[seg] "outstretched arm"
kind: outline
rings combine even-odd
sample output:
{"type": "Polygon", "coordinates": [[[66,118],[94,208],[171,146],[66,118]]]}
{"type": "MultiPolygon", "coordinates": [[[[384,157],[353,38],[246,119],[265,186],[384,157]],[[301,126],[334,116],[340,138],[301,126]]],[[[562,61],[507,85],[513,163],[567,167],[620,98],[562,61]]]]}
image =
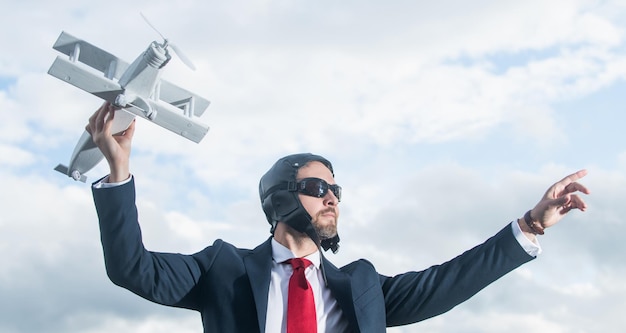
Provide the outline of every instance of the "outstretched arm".
{"type": "Polygon", "coordinates": [[[576,192],[587,194],[591,193],[588,189],[577,181],[587,174],[587,170],[581,170],[567,176],[558,182],[554,184],[547,190],[542,198],[533,209],[527,212],[524,216],[518,220],[521,229],[529,239],[533,240],[536,234],[543,234],[545,229],[557,224],[567,213],[573,209],[586,210],[587,206],[581,197],[576,192]]]}
{"type": "Polygon", "coordinates": [[[94,142],[101,151],[109,164],[110,172],[108,182],[120,182],[130,178],[130,170],[129,163],[132,139],[135,128],[135,120],[124,132],[116,134],[110,132],[115,114],[115,107],[108,102],[106,102],[89,118],[89,122],[86,127],[86,131],[91,134],[94,142]]]}

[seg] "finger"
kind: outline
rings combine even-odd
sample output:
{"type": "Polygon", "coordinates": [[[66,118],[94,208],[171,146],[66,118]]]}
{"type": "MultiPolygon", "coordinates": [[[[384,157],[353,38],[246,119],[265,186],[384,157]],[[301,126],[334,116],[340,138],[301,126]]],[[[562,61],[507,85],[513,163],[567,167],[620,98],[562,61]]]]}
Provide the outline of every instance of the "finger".
{"type": "Polygon", "coordinates": [[[93,124],[94,124],[96,118],[98,113],[100,112],[100,108],[90,116],[88,120],[88,124],[91,126],[93,124]]]}
{"type": "Polygon", "coordinates": [[[585,211],[587,207],[586,203],[584,201],[580,196],[576,195],[571,195],[567,201],[560,207],[559,213],[564,214],[568,213],[570,210],[574,209],[578,209],[582,211],[585,211]]]}
{"type": "Polygon", "coordinates": [[[583,199],[579,196],[574,194],[575,195],[571,195],[570,200],[570,201],[567,206],[568,207],[572,209],[578,209],[582,211],[586,211],[587,205],[583,199]]]}
{"type": "Polygon", "coordinates": [[[103,121],[103,118],[106,113],[107,108],[109,107],[105,104],[103,104],[101,108],[96,112],[90,121],[92,128],[96,131],[100,131],[101,129],[101,125],[103,121]]]}
{"type": "Polygon", "coordinates": [[[109,103],[106,103],[98,114],[95,121],[95,127],[97,131],[104,131],[106,130],[105,126],[108,119],[112,119],[113,117],[114,110],[113,106],[109,103]]]}
{"type": "Polygon", "coordinates": [[[96,120],[98,117],[99,113],[101,113],[106,104],[106,102],[105,102],[89,117],[88,121],[88,125],[90,129],[89,132],[91,133],[92,130],[95,129],[95,124],[96,120]]]}
{"type": "Polygon", "coordinates": [[[90,116],[89,121],[95,120],[98,116],[98,114],[107,108],[110,103],[106,101],[90,116]]]}
{"type": "MultiPolygon", "coordinates": [[[[564,195],[565,194],[573,192],[568,190],[571,183],[575,183],[579,179],[583,177],[587,174],[587,170],[582,169],[565,177],[558,182],[552,185],[546,192],[546,198],[554,199],[564,195]]],[[[586,192],[588,192],[585,187],[586,192]]]]}
{"type": "Polygon", "coordinates": [[[571,183],[575,182],[580,179],[586,175],[587,175],[587,171],[586,169],[582,169],[565,177],[560,181],[558,183],[564,185],[562,186],[566,186],[571,183]]]}
{"type": "Polygon", "coordinates": [[[564,192],[567,193],[571,193],[579,191],[586,194],[589,194],[590,192],[585,186],[577,182],[573,182],[564,187],[564,192]]]}
{"type": "Polygon", "coordinates": [[[108,134],[109,132],[115,117],[116,111],[115,107],[113,105],[109,105],[109,107],[106,114],[104,118],[104,124],[103,122],[104,129],[108,134]]]}
{"type": "Polygon", "coordinates": [[[136,119],[134,119],[126,130],[124,131],[123,136],[127,139],[132,139],[133,136],[135,131],[135,127],[136,119]]]}

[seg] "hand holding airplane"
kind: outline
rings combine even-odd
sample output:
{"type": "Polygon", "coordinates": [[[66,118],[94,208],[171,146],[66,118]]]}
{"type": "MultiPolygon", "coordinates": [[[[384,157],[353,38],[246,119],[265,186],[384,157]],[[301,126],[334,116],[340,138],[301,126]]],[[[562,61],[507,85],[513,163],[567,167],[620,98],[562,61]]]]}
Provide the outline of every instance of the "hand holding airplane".
{"type": "Polygon", "coordinates": [[[115,117],[116,111],[115,107],[108,102],[104,102],[102,106],[89,118],[89,122],[85,129],[91,136],[94,142],[109,164],[110,173],[108,178],[108,182],[120,182],[126,180],[130,175],[130,167],[129,165],[132,139],[135,131],[135,121],[132,121],[128,128],[122,132],[114,135],[111,130],[112,125],[115,121],[115,117]]]}

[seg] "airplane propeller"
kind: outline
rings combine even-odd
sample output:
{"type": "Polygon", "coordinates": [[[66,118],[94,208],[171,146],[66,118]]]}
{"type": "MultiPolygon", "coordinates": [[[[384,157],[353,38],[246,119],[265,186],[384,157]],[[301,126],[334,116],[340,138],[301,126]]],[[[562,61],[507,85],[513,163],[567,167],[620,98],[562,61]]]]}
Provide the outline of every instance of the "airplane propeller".
{"type": "Polygon", "coordinates": [[[140,14],[144,20],[152,29],[156,31],[163,40],[164,41],[162,45],[163,48],[170,46],[173,51],[177,54],[181,61],[191,69],[195,71],[196,68],[192,61],[181,51],[179,47],[169,41],[147,18],[144,14],[140,12],[140,14]]]}

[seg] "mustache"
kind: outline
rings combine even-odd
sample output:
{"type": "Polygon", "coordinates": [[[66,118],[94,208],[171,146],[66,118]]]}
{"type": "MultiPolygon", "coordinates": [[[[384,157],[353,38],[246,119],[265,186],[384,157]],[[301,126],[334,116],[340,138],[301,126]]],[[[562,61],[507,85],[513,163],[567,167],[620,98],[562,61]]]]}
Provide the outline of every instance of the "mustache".
{"type": "Polygon", "coordinates": [[[336,215],[337,215],[336,209],[333,207],[328,207],[318,212],[317,215],[320,216],[327,213],[332,213],[336,215]]]}

